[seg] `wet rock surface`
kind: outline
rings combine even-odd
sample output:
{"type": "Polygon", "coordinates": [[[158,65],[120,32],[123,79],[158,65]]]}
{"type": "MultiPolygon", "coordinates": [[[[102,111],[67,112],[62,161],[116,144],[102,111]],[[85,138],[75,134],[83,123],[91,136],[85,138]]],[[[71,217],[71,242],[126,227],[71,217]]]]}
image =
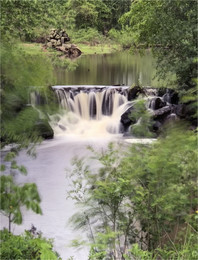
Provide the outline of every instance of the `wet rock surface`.
{"type": "Polygon", "coordinates": [[[142,94],[142,90],[139,86],[135,86],[135,87],[129,89],[128,92],[128,100],[130,101],[136,99],[134,98],[138,98],[137,97],[141,92],[142,94]]]}
{"type": "MultiPolygon", "coordinates": [[[[141,128],[140,123],[148,121],[148,125],[149,131],[153,132],[153,135],[156,136],[160,133],[164,125],[186,118],[186,105],[179,103],[178,94],[169,89],[159,89],[147,87],[141,87],[136,86],[132,88],[128,86],[111,86],[89,85],[70,85],[68,86],[52,86],[53,90],[59,91],[60,97],[64,99],[67,95],[74,103],[76,96],[80,93],[86,93],[89,97],[89,113],[88,117],[95,120],[100,119],[103,115],[111,117],[115,105],[120,107],[124,104],[124,108],[118,118],[120,124],[119,133],[123,133],[125,135],[130,134],[129,129],[132,129],[136,125],[141,128]],[[143,105],[143,111],[141,106],[136,108],[136,104],[138,99],[146,102],[143,105]],[[99,107],[95,102],[100,100],[96,99],[95,95],[98,95],[99,91],[102,98],[101,98],[99,107]],[[98,108],[101,108],[100,117],[96,116],[98,108]],[[143,115],[145,110],[144,105],[148,110],[148,115],[143,115]],[[115,99],[115,95],[120,94],[119,98],[115,99]],[[150,121],[149,112],[151,116],[151,120],[150,121]],[[68,94],[64,94],[64,92],[68,94]]],[[[78,105],[79,114],[82,116],[82,107],[78,105]]],[[[115,132],[112,127],[110,133],[116,133],[115,132]]],[[[66,130],[60,127],[62,130],[66,130]]],[[[112,118],[108,119],[111,121],[112,118]]]]}
{"type": "MultiPolygon", "coordinates": [[[[151,128],[153,132],[158,133],[162,128],[164,124],[178,120],[182,118],[185,118],[186,114],[186,109],[185,105],[179,103],[179,99],[178,95],[174,90],[162,88],[160,89],[145,88],[141,88],[137,86],[133,88],[128,90],[128,100],[133,100],[137,98],[141,93],[147,100],[147,105],[150,111],[152,116],[153,123],[151,128]]],[[[131,114],[132,114],[135,108],[131,106],[126,112],[122,114],[120,122],[123,124],[125,131],[129,131],[128,130],[130,126],[136,123],[132,118],[131,114]]]]}
{"type": "Polygon", "coordinates": [[[135,119],[131,117],[131,114],[134,109],[133,105],[132,107],[129,108],[126,112],[121,115],[121,119],[120,121],[122,124],[125,131],[127,131],[127,130],[131,124],[135,124],[136,122],[136,120],[135,119]]]}

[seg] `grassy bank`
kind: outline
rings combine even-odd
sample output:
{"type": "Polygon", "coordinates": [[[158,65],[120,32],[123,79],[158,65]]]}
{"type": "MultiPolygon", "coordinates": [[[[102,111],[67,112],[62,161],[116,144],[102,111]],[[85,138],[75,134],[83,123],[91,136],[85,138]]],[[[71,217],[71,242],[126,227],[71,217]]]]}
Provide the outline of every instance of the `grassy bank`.
{"type": "Polygon", "coordinates": [[[28,54],[32,54],[30,55],[36,54],[34,55],[39,54],[44,54],[48,51],[44,51],[43,47],[42,47],[43,45],[42,44],[34,43],[20,43],[20,46],[23,50],[24,51],[28,54]]]}
{"type": "MultiPolygon", "coordinates": [[[[101,54],[107,54],[112,53],[116,51],[120,51],[122,49],[120,45],[115,43],[109,44],[111,43],[91,45],[87,43],[80,43],[76,45],[81,51],[83,56],[84,55],[101,54]]],[[[44,49],[42,44],[34,43],[22,43],[20,44],[24,51],[29,54],[42,54],[49,55],[53,53],[58,53],[58,52],[52,49],[44,49]]]]}
{"type": "Polygon", "coordinates": [[[105,54],[112,53],[116,51],[120,51],[121,50],[121,46],[117,44],[98,44],[93,46],[91,45],[80,43],[77,45],[82,52],[82,55],[99,54],[105,54]]]}

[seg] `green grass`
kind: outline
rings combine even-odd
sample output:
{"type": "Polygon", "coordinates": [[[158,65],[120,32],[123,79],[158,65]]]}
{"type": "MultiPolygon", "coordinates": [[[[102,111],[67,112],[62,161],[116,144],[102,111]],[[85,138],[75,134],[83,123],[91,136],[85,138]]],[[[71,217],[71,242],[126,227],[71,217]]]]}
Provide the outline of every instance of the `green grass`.
{"type": "MultiPolygon", "coordinates": [[[[121,50],[121,46],[117,44],[98,44],[93,46],[88,44],[80,43],[76,46],[82,51],[82,55],[101,54],[106,54],[121,50]]],[[[52,51],[50,50],[43,49],[43,45],[42,44],[32,43],[21,43],[20,45],[25,52],[32,55],[41,54],[49,55],[51,52],[55,53],[57,52],[52,49],[52,51]]]]}
{"type": "Polygon", "coordinates": [[[36,54],[34,55],[39,54],[45,54],[45,53],[42,47],[42,44],[34,43],[21,43],[20,46],[27,54],[32,54],[30,55],[36,54]]]}

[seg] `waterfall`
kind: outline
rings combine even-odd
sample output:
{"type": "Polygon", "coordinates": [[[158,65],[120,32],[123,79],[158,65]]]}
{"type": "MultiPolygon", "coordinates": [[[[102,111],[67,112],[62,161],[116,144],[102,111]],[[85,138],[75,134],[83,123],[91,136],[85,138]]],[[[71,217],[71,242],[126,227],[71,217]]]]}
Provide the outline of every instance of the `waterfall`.
{"type": "Polygon", "coordinates": [[[60,114],[54,115],[50,117],[51,121],[51,125],[54,131],[54,135],[61,135],[74,134],[86,136],[94,136],[108,134],[118,134],[122,132],[123,127],[120,121],[121,115],[127,110],[131,103],[128,100],[128,91],[129,87],[107,86],[54,86],[52,87],[55,92],[57,96],[60,108],[60,114]]]}

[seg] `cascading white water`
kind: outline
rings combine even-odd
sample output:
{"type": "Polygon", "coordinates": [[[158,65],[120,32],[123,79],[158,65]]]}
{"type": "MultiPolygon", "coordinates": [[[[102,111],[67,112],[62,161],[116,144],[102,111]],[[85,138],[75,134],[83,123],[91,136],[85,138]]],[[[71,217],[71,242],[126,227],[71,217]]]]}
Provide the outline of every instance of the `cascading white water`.
{"type": "Polygon", "coordinates": [[[57,95],[61,110],[61,113],[58,115],[54,115],[50,117],[51,121],[51,125],[54,131],[54,135],[64,135],[71,134],[87,136],[95,136],[102,135],[117,134],[121,133],[122,129],[122,125],[120,122],[121,115],[128,109],[131,103],[128,100],[128,87],[100,86],[54,86],[53,89],[57,95]]]}

